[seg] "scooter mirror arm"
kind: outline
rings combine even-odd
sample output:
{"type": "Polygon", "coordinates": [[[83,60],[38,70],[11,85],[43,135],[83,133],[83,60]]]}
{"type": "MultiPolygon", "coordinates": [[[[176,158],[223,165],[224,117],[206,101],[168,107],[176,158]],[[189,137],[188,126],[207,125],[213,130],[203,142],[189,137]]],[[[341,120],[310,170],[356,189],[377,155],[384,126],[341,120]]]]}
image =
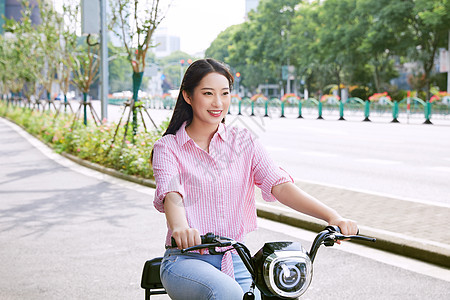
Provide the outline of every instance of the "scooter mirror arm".
{"type": "Polygon", "coordinates": [[[328,247],[333,246],[336,241],[341,240],[359,240],[372,242],[376,242],[375,238],[357,235],[345,235],[341,234],[339,227],[335,226],[328,226],[317,235],[314,241],[311,246],[310,252],[308,254],[312,263],[314,260],[317,252],[320,246],[323,244],[328,247]]]}
{"type": "Polygon", "coordinates": [[[324,240],[330,232],[327,230],[323,230],[317,235],[312,244],[309,252],[308,253],[309,258],[310,256],[311,263],[313,263],[317,252],[320,246],[324,240]]]}
{"type": "Polygon", "coordinates": [[[253,278],[254,280],[256,275],[254,267],[251,261],[251,254],[247,247],[243,244],[237,242],[233,244],[234,249],[235,249],[242,261],[253,278]]]}

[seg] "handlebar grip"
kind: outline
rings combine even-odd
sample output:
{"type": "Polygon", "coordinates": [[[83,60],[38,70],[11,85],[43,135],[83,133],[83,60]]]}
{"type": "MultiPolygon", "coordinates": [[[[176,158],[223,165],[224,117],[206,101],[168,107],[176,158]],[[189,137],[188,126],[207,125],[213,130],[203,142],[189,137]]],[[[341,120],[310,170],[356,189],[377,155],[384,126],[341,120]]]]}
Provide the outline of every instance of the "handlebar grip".
{"type": "Polygon", "coordinates": [[[355,236],[351,236],[351,239],[358,240],[373,242],[376,242],[376,238],[369,237],[357,235],[355,236]]]}
{"type": "Polygon", "coordinates": [[[335,233],[337,234],[333,234],[326,238],[325,241],[330,242],[330,238],[335,241],[340,240],[359,240],[372,242],[376,242],[376,239],[371,237],[364,236],[358,235],[343,235],[339,233],[335,233]]]}
{"type": "MultiPolygon", "coordinates": [[[[340,227],[339,227],[335,225],[331,226],[332,225],[328,226],[325,228],[329,231],[333,231],[338,233],[342,233],[340,227]]],[[[358,227],[356,235],[359,235],[360,231],[358,227]]]]}
{"type": "MultiPolygon", "coordinates": [[[[211,233],[208,233],[204,235],[199,236],[201,237],[201,244],[207,244],[212,242],[217,236],[215,234],[211,233]]],[[[175,248],[178,247],[174,238],[172,236],[171,238],[171,246],[175,248]]]]}

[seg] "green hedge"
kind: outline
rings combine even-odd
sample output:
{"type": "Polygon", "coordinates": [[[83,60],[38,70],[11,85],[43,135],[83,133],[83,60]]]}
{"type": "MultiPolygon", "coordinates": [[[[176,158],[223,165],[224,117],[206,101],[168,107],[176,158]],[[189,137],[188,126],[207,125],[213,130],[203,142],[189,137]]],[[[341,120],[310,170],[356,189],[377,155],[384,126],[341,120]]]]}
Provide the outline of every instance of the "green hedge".
{"type": "Polygon", "coordinates": [[[61,113],[57,116],[52,112],[44,112],[16,106],[0,101],[0,115],[18,124],[30,133],[46,143],[59,153],[66,152],[81,158],[119,171],[126,174],[146,178],[153,178],[153,172],[150,162],[150,156],[154,143],[160,138],[161,134],[167,127],[168,121],[164,122],[159,128],[149,132],[139,131],[134,137],[130,135],[132,131],[130,127],[124,143],[125,126],[122,124],[119,128],[114,144],[112,140],[118,124],[112,123],[104,123],[99,126],[89,121],[86,127],[81,121],[74,121],[74,115],[61,113]]]}

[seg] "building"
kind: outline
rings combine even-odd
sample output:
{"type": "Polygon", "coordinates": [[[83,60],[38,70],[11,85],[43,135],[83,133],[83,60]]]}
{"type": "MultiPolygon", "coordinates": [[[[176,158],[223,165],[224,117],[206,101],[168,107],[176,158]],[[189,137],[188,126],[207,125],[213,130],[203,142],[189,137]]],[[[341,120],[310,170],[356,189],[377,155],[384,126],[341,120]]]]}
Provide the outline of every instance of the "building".
{"type": "Polygon", "coordinates": [[[155,47],[153,50],[157,58],[158,57],[162,57],[170,55],[173,52],[180,50],[180,37],[168,34],[167,28],[158,28],[153,36],[152,43],[155,47]]]}
{"type": "MultiPolygon", "coordinates": [[[[3,29],[4,21],[2,16],[4,16],[8,19],[20,20],[22,16],[22,8],[20,0],[0,0],[0,33],[3,33],[3,29]]],[[[31,17],[33,24],[40,24],[41,20],[40,19],[40,15],[37,0],[30,0],[30,3],[33,8],[31,17]]]]}

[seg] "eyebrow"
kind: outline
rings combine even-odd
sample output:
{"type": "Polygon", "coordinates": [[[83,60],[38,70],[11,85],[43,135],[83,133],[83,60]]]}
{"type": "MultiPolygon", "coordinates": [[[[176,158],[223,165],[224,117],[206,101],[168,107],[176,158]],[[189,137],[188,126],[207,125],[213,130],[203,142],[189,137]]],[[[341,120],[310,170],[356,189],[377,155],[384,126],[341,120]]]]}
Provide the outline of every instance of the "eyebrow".
{"type": "MultiPolygon", "coordinates": [[[[205,87],[203,88],[200,89],[202,90],[215,90],[213,88],[205,87]]],[[[222,90],[228,90],[231,88],[227,87],[223,87],[225,88],[222,88],[222,90]]]]}

